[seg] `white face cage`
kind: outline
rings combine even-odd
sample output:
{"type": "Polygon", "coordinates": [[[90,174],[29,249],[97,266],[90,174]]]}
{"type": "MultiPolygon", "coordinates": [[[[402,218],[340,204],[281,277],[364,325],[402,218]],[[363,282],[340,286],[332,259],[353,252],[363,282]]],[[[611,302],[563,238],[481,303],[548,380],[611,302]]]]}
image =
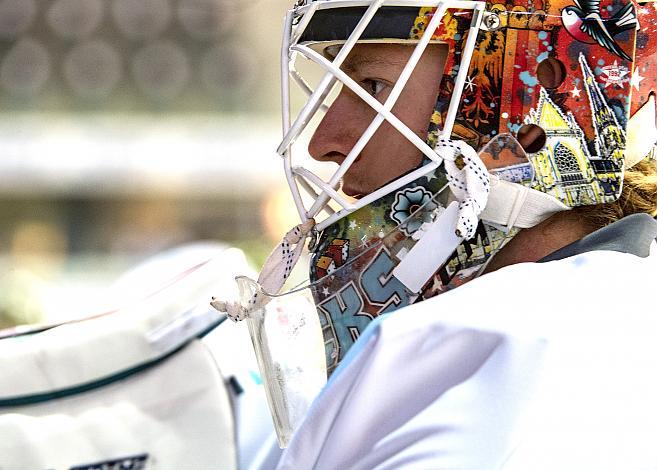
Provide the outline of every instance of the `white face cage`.
{"type": "Polygon", "coordinates": [[[444,121],[441,135],[449,137],[455,120],[483,16],[485,5],[483,1],[443,0],[323,0],[299,6],[287,13],[284,26],[281,67],[283,138],[276,152],[283,157],[286,177],[302,222],[312,219],[316,220],[316,229],[320,231],[347,215],[436,169],[441,165],[442,160],[431,147],[399,120],[391,111],[408,81],[448,9],[473,10],[469,33],[462,54],[453,92],[444,121]],[[385,103],[379,102],[342,70],[341,66],[359,40],[376,14],[383,7],[428,7],[437,8],[385,103]],[[325,107],[325,100],[338,82],[347,87],[378,113],[341,164],[327,181],[305,168],[293,165],[292,145],[319,110],[325,107]],[[351,201],[338,192],[342,178],[385,120],[416,147],[431,162],[404,175],[356,201],[351,201]],[[320,10],[346,8],[349,7],[365,7],[365,12],[353,31],[332,61],[300,41],[313,16],[320,10]],[[314,91],[305,81],[294,66],[299,55],[313,62],[324,70],[325,74],[314,91]],[[291,115],[290,90],[290,77],[310,97],[293,122],[291,115]],[[312,202],[307,208],[301,196],[301,188],[309,195],[312,202]],[[326,216],[320,218],[322,211],[326,216]]]}

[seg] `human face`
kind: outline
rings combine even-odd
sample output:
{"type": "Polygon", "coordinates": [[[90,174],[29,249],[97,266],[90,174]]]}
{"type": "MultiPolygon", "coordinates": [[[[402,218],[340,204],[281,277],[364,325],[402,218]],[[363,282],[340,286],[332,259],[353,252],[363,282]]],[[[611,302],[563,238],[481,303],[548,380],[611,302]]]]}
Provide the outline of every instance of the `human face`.
{"type": "MultiPolygon", "coordinates": [[[[422,158],[421,151],[391,125],[384,122],[358,156],[343,178],[342,191],[347,195],[358,198],[370,193],[420,165],[422,158]]],[[[341,164],[378,113],[347,87],[343,87],[316,130],[309,144],[309,153],[316,160],[333,162],[341,164]]],[[[447,45],[437,44],[427,47],[392,111],[407,127],[424,141],[427,137],[429,124],[437,98],[447,53],[447,45]]],[[[414,45],[384,44],[358,44],[352,51],[341,67],[350,77],[382,103],[386,100],[414,49],[414,45]]]]}

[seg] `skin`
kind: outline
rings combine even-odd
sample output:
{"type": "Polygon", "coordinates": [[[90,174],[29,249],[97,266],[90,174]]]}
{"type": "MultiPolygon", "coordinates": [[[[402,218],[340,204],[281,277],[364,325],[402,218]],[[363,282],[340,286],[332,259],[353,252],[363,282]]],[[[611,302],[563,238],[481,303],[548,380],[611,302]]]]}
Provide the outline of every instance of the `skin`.
{"type": "MultiPolygon", "coordinates": [[[[342,190],[347,196],[358,197],[367,194],[420,165],[422,157],[418,149],[389,124],[384,122],[344,176],[342,190]]],[[[375,111],[347,87],[343,88],[319,125],[309,144],[309,154],[317,160],[342,163],[376,115],[375,111]]],[[[426,50],[392,111],[398,118],[423,140],[427,138],[428,126],[438,94],[441,76],[446,56],[446,45],[431,45],[426,50]]],[[[362,44],[355,47],[341,68],[380,102],[385,102],[413,50],[411,46],[388,44],[362,44]]]]}
{"type": "Polygon", "coordinates": [[[554,215],[532,228],[522,230],[494,257],[486,268],[483,274],[495,271],[505,266],[525,262],[536,262],[557,250],[574,242],[593,232],[597,228],[587,225],[577,213],[571,212],[562,212],[554,215]]]}
{"type": "MultiPolygon", "coordinates": [[[[386,121],[362,151],[343,179],[342,191],[353,198],[368,194],[396,178],[418,167],[422,160],[421,152],[386,121]]],[[[375,117],[376,112],[348,88],[344,87],[323,118],[309,144],[309,153],[315,160],[342,163],[357,141],[375,117]]],[[[524,262],[534,262],[592,232],[594,228],[588,226],[575,214],[566,212],[554,215],[533,228],[523,230],[501,250],[487,267],[486,272],[491,272],[508,265],[524,262]]],[[[393,109],[393,113],[424,141],[427,136],[428,126],[439,91],[440,80],[446,57],[446,47],[442,45],[429,45],[393,109]]],[[[413,50],[412,46],[388,44],[359,44],[353,50],[341,68],[366,90],[381,102],[385,101],[413,50]]]]}

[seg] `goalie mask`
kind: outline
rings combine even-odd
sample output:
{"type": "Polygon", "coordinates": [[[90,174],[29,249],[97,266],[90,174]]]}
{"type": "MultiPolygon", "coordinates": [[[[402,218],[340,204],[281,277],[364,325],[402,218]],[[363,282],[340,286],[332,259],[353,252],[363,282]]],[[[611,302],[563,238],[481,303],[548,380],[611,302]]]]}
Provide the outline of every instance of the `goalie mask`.
{"type": "MultiPolygon", "coordinates": [[[[327,0],[298,2],[286,17],[282,55],[283,137],[279,150],[297,210],[310,238],[311,263],[309,287],[304,290],[316,308],[323,337],[327,372],[331,374],[372,318],[452,289],[478,276],[492,258],[520,229],[533,227],[555,213],[579,206],[612,203],[621,195],[624,169],[653,154],[656,138],[653,88],[657,85],[652,38],[657,18],[654,5],[621,0],[517,0],[505,3],[462,1],[327,0]],[[353,73],[352,54],[359,53],[361,62],[368,62],[367,51],[378,45],[405,46],[407,53],[399,74],[384,96],[378,96],[378,81],[353,73]],[[340,105],[348,98],[370,108],[372,117],[347,148],[319,150],[318,163],[307,157],[308,142],[315,151],[323,132],[337,132],[340,105]],[[441,50],[433,70],[437,81],[422,132],[408,124],[404,91],[426,61],[431,47],[441,50]],[[360,192],[349,180],[375,148],[383,148],[380,160],[368,163],[375,172],[392,177],[360,192]],[[386,133],[412,147],[415,160],[391,153],[392,143],[385,148],[386,133]],[[294,89],[307,95],[301,105],[294,97],[294,89]],[[307,71],[313,67],[322,72],[318,77],[307,71]]],[[[253,306],[255,287],[248,291],[243,311],[253,306]]],[[[305,233],[296,235],[298,255],[305,233]]],[[[282,245],[283,258],[291,252],[287,242],[282,245]]]]}

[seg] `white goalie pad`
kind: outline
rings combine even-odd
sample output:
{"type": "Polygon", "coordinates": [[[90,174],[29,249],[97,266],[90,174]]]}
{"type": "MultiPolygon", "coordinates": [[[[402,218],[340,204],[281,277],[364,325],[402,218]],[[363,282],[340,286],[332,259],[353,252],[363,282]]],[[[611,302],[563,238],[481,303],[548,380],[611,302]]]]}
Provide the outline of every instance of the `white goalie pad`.
{"type": "Polygon", "coordinates": [[[228,385],[210,349],[200,338],[224,320],[221,314],[209,308],[207,301],[218,286],[232,287],[234,274],[250,272],[241,251],[214,245],[213,249],[197,250],[190,256],[152,262],[130,273],[124,280],[123,299],[133,298],[129,305],[110,313],[33,333],[6,337],[0,341],[0,367],[3,379],[0,383],[0,469],[125,469],[238,468],[234,417],[228,385]],[[141,299],[134,300],[134,293],[141,291],[141,299]]]}

